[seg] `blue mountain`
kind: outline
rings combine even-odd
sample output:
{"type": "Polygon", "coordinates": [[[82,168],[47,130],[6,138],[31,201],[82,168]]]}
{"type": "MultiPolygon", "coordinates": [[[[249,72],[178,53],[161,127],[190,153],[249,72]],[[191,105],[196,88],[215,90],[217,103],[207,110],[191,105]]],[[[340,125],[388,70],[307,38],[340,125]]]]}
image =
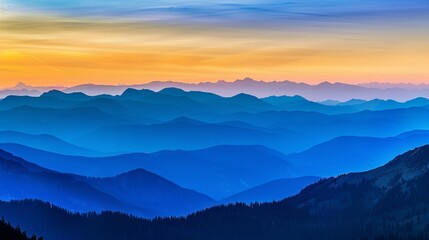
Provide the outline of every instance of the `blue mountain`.
{"type": "Polygon", "coordinates": [[[184,216],[194,212],[214,205],[215,201],[209,197],[200,193],[180,187],[172,182],[158,176],[143,169],[137,169],[114,177],[102,178],[90,178],[82,179],[95,188],[112,196],[130,205],[143,207],[154,210],[158,216],[184,216]]]}
{"type": "Polygon", "coordinates": [[[220,145],[264,145],[276,149],[281,149],[286,152],[291,152],[302,144],[294,140],[301,134],[288,131],[279,134],[274,131],[267,131],[261,128],[247,128],[247,126],[242,126],[223,124],[210,124],[183,117],[171,121],[160,124],[144,125],[120,125],[100,127],[94,131],[90,132],[70,141],[75,144],[100,151],[107,149],[114,152],[153,152],[166,149],[171,150],[181,149],[186,150],[192,150],[220,145]]]}
{"type": "Polygon", "coordinates": [[[0,150],[0,198],[3,200],[12,200],[37,199],[47,201],[72,211],[81,212],[110,210],[127,212],[143,216],[153,216],[155,213],[146,209],[136,207],[126,204],[111,196],[94,188],[86,182],[76,180],[76,177],[45,169],[33,164],[29,163],[6,152],[0,150]]]}
{"type": "Polygon", "coordinates": [[[59,172],[99,178],[106,177],[111,177],[140,168],[144,168],[144,162],[153,160],[149,154],[139,153],[113,156],[99,157],[91,157],[81,156],[65,155],[33,148],[18,144],[8,143],[0,143],[0,148],[33,163],[48,169],[51,169],[59,172]]]}
{"type": "Polygon", "coordinates": [[[112,126],[122,124],[133,123],[133,121],[120,117],[109,115],[96,108],[78,108],[64,109],[38,108],[25,106],[24,106],[8,110],[0,111],[0,118],[2,122],[0,126],[0,131],[17,131],[30,134],[50,134],[65,140],[80,136],[86,132],[94,131],[99,128],[105,126],[112,126]]]}
{"type": "Polygon", "coordinates": [[[155,172],[181,185],[204,193],[216,199],[220,199],[230,195],[278,178],[291,177],[294,173],[294,167],[284,160],[284,155],[271,149],[261,146],[219,146],[211,148],[193,151],[164,151],[151,154],[159,160],[156,162],[151,162],[151,171],[155,172]],[[176,173],[179,168],[185,173],[181,176],[176,173]]]}
{"type": "Polygon", "coordinates": [[[61,91],[57,90],[52,90],[47,92],[46,92],[41,95],[40,98],[49,97],[66,101],[76,101],[74,102],[86,101],[91,99],[94,97],[92,97],[80,92],[69,93],[65,93],[61,91]]]}
{"type": "Polygon", "coordinates": [[[199,102],[205,102],[220,101],[225,98],[209,92],[195,91],[185,91],[179,88],[175,88],[171,87],[169,88],[165,88],[158,92],[165,94],[175,96],[185,96],[199,102]]]}
{"type": "Polygon", "coordinates": [[[118,213],[107,212],[100,214],[76,215],[47,203],[36,201],[28,201],[0,202],[0,209],[3,215],[15,225],[19,224],[24,229],[51,238],[64,235],[66,240],[83,239],[90,235],[92,239],[157,239],[168,240],[173,238],[197,240],[202,239],[223,239],[232,240],[239,239],[254,240],[267,239],[280,240],[285,238],[310,240],[321,239],[426,239],[429,216],[429,195],[427,191],[429,180],[429,146],[425,145],[400,155],[385,165],[369,171],[343,175],[322,180],[305,188],[297,195],[277,202],[247,205],[243,204],[233,204],[225,206],[218,206],[192,214],[184,218],[167,218],[150,221],[118,213]]]}
{"type": "Polygon", "coordinates": [[[405,108],[377,111],[363,111],[354,113],[330,115],[313,112],[279,111],[271,111],[259,113],[237,113],[223,116],[221,121],[231,121],[239,119],[252,125],[265,128],[282,128],[299,132],[305,136],[311,136],[316,143],[320,143],[339,136],[359,136],[386,137],[417,129],[429,129],[429,122],[425,120],[429,117],[429,109],[422,107],[413,107],[411,108],[405,108]]]}
{"type": "Polygon", "coordinates": [[[265,202],[279,201],[297,194],[304,188],[309,185],[315,183],[321,179],[318,177],[300,177],[296,178],[286,178],[274,180],[233,195],[226,198],[220,202],[225,204],[234,203],[246,203],[248,204],[258,202],[260,203],[265,202]]]}
{"type": "Polygon", "coordinates": [[[400,102],[392,100],[373,99],[369,101],[359,100],[355,99],[347,102],[338,104],[338,106],[347,106],[347,105],[351,108],[356,112],[366,110],[376,111],[394,109],[402,108],[421,107],[425,107],[429,106],[429,99],[420,97],[418,98],[412,99],[404,102],[400,102]]]}
{"type": "Polygon", "coordinates": [[[153,152],[163,150],[192,150],[221,145],[263,145],[286,154],[302,151],[310,147],[340,136],[353,136],[386,137],[417,129],[429,129],[429,122],[424,120],[429,118],[429,108],[424,104],[428,101],[422,98],[415,99],[405,103],[377,100],[346,106],[338,106],[338,109],[353,107],[363,104],[374,107],[378,104],[392,104],[395,109],[375,111],[368,110],[344,114],[327,114],[309,111],[278,111],[276,104],[298,104],[295,108],[300,108],[300,102],[309,106],[337,109],[337,106],[326,106],[308,101],[299,97],[277,97],[267,98],[270,103],[250,95],[242,94],[231,97],[222,97],[210,93],[198,92],[188,92],[173,88],[168,88],[157,92],[142,90],[128,90],[117,96],[90,96],[80,93],[67,94],[59,91],[48,92],[39,97],[11,97],[0,102],[0,106],[5,104],[0,112],[0,131],[15,131],[27,134],[48,134],[82,148],[114,154],[136,152],[153,152]]]}
{"type": "Polygon", "coordinates": [[[38,97],[22,96],[8,96],[0,101],[0,110],[8,110],[12,109],[27,106],[25,107],[44,108],[56,108],[54,109],[68,108],[77,103],[74,101],[69,101],[62,99],[57,98],[47,95],[38,97]]]}
{"type": "Polygon", "coordinates": [[[71,144],[51,135],[45,134],[41,134],[35,135],[12,131],[0,131],[0,143],[13,143],[27,146],[33,148],[66,155],[89,156],[99,156],[106,155],[101,152],[94,151],[71,144]]]}
{"type": "Polygon", "coordinates": [[[105,211],[118,211],[143,217],[166,216],[181,216],[210,206],[215,203],[211,198],[191,190],[185,189],[161,177],[147,171],[140,169],[107,178],[92,178],[69,174],[60,173],[55,171],[46,169],[0,150],[0,199],[8,200],[36,199],[50,202],[74,212],[105,211]]]}
{"type": "Polygon", "coordinates": [[[386,163],[395,156],[404,151],[429,143],[429,131],[412,131],[392,137],[383,138],[350,136],[339,137],[312,147],[302,152],[291,154],[286,156],[287,161],[293,163],[297,168],[297,172],[301,175],[334,176],[346,173],[353,172],[366,171],[382,165],[386,163]]]}
{"type": "Polygon", "coordinates": [[[127,88],[122,94],[117,97],[121,99],[122,100],[138,100],[145,97],[150,95],[155,94],[155,92],[151,90],[146,89],[142,89],[140,90],[132,88],[127,88]]]}
{"type": "Polygon", "coordinates": [[[140,168],[147,170],[172,181],[181,186],[198,191],[218,200],[239,192],[276,179],[289,177],[294,175],[294,167],[286,161],[284,155],[271,149],[260,146],[220,146],[192,151],[165,151],[149,154],[138,153],[106,157],[95,158],[60,155],[15,144],[0,144],[0,147],[12,153],[29,161],[47,168],[62,172],[88,176],[96,176],[100,177],[113,176],[140,168]]]}
{"type": "Polygon", "coordinates": [[[303,111],[316,112],[328,114],[335,114],[356,112],[357,111],[354,107],[339,106],[338,104],[334,105],[329,105],[310,101],[300,96],[272,96],[270,97],[262,98],[262,100],[275,106],[280,110],[287,111],[303,111]]]}

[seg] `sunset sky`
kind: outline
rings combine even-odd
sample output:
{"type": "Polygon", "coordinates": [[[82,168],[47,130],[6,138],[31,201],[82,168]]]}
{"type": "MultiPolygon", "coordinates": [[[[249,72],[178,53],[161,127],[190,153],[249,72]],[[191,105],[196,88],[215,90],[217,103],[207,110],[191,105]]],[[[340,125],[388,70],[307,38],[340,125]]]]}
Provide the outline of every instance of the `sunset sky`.
{"type": "Polygon", "coordinates": [[[281,1],[273,0],[221,1],[217,0],[205,1],[176,0],[146,1],[140,0],[123,1],[79,0],[75,1],[33,0],[0,0],[0,87],[7,87],[23,81],[31,85],[62,85],[67,86],[85,83],[110,84],[131,84],[159,80],[171,80],[189,82],[232,80],[247,77],[263,80],[289,80],[316,83],[324,81],[353,83],[374,82],[404,82],[429,83],[429,0],[382,0],[378,1],[336,0],[281,1]]]}

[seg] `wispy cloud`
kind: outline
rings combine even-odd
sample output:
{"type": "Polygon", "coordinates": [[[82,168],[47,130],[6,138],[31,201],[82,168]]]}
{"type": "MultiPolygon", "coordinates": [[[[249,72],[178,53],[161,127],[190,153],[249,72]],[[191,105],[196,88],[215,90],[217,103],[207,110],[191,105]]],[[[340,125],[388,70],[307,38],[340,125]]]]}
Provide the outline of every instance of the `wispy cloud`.
{"type": "Polygon", "coordinates": [[[31,1],[15,0],[7,8],[16,14],[4,14],[0,19],[0,77],[6,81],[27,81],[36,84],[42,82],[46,84],[73,84],[85,82],[116,83],[130,83],[154,80],[167,80],[198,81],[239,78],[245,76],[251,76],[261,79],[290,79],[315,82],[325,80],[340,81],[425,81],[429,75],[424,63],[429,61],[429,31],[427,24],[429,19],[428,2],[415,0],[405,2],[399,0],[383,1],[347,1],[343,0],[319,1],[226,2],[210,1],[203,4],[190,1],[130,1],[125,3],[118,1],[59,1],[35,0],[31,1]]]}

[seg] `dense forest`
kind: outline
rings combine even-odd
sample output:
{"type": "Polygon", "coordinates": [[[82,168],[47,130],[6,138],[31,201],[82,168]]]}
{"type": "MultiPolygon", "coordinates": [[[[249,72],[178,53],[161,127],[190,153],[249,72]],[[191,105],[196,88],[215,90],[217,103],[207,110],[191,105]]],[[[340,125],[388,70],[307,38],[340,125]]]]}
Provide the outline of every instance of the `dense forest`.
{"type": "Polygon", "coordinates": [[[0,222],[0,239],[9,240],[43,240],[43,238],[39,237],[38,239],[37,237],[33,235],[31,238],[27,236],[26,232],[22,232],[20,228],[18,227],[13,227],[10,223],[6,222],[4,218],[2,218],[0,222]]]}
{"type": "Polygon", "coordinates": [[[117,213],[107,212],[100,214],[71,214],[62,209],[54,207],[49,204],[35,201],[21,201],[23,202],[1,203],[1,212],[8,214],[17,214],[11,217],[14,221],[21,222],[26,229],[33,229],[36,233],[46,234],[46,239],[158,239],[162,240],[173,239],[264,239],[427,239],[429,236],[428,211],[409,210],[405,215],[415,214],[416,220],[401,222],[401,217],[394,218],[389,213],[381,214],[374,218],[370,211],[363,211],[359,208],[350,208],[345,212],[320,211],[311,213],[287,206],[283,203],[259,204],[248,206],[243,204],[217,207],[208,210],[185,218],[157,219],[152,221],[135,218],[131,216],[117,213]]]}

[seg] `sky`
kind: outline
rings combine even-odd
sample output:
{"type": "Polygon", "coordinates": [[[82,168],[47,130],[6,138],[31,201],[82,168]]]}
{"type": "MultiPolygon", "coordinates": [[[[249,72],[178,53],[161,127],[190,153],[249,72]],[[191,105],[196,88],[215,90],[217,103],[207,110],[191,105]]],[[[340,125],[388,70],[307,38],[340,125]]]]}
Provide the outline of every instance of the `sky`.
{"type": "Polygon", "coordinates": [[[211,1],[174,0],[132,0],[128,1],[108,0],[0,0],[0,87],[6,87],[22,82],[32,85],[59,85],[68,86],[86,83],[103,84],[133,84],[159,80],[169,80],[187,82],[201,82],[223,80],[231,81],[246,77],[267,81],[276,80],[289,80],[316,84],[324,81],[353,83],[376,82],[409,83],[429,83],[429,5],[428,0],[306,0],[284,1],[276,0],[211,1]]]}

